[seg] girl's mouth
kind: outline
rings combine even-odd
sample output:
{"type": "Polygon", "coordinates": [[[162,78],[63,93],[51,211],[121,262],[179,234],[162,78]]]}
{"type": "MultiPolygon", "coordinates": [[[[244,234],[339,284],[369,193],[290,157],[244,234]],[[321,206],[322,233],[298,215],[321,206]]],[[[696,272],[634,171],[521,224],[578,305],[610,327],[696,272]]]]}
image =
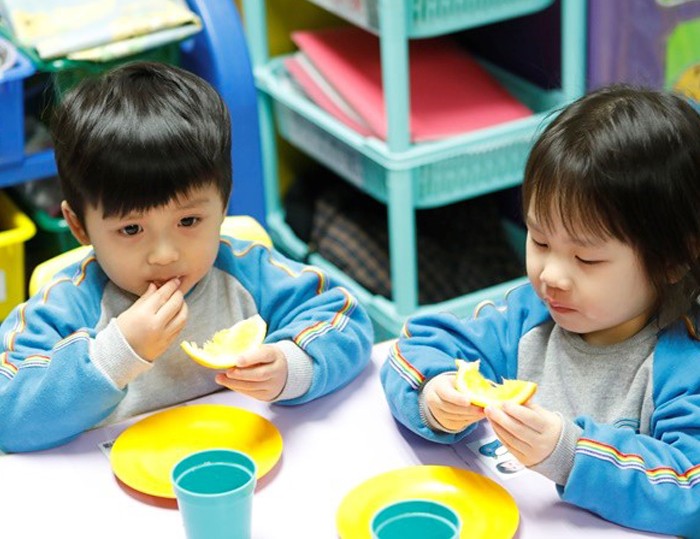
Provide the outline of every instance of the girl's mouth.
{"type": "Polygon", "coordinates": [[[562,314],[567,314],[575,311],[575,309],[566,306],[560,303],[548,301],[548,305],[551,310],[557,313],[562,314]]]}

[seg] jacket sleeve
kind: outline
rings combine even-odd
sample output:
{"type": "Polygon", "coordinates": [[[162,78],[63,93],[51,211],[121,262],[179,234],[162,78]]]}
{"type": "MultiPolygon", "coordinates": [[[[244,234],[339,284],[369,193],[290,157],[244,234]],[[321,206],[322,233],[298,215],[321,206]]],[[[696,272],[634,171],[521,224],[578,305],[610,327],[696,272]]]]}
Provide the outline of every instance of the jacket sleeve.
{"type": "Polygon", "coordinates": [[[327,274],[315,267],[298,263],[287,258],[275,251],[258,244],[251,244],[232,239],[230,254],[234,257],[235,275],[253,297],[259,312],[268,325],[268,334],[265,342],[291,341],[309,355],[313,363],[313,378],[308,391],[299,397],[275,402],[290,405],[307,402],[334,391],[350,382],[365,368],[369,361],[373,342],[373,328],[367,313],[352,293],[330,280],[327,274]]]}
{"type": "Polygon", "coordinates": [[[381,370],[381,379],[391,411],[398,421],[420,436],[433,441],[448,444],[458,441],[471,432],[471,427],[457,434],[433,431],[421,416],[419,398],[422,389],[427,381],[442,373],[456,370],[455,359],[475,360],[480,359],[480,371],[486,377],[499,383],[504,378],[515,378],[517,374],[517,360],[518,342],[521,335],[547,318],[547,312],[528,284],[511,291],[504,302],[498,304],[488,303],[478,306],[473,317],[461,319],[449,314],[434,314],[420,315],[408,320],[403,329],[400,337],[390,350],[389,356],[381,370]]]}
{"type": "Polygon", "coordinates": [[[649,435],[640,435],[631,430],[598,424],[588,418],[578,418],[577,423],[584,429],[576,445],[574,464],[565,486],[558,488],[564,500],[594,512],[609,520],[633,528],[695,539],[700,538],[700,343],[688,338],[685,328],[680,324],[662,334],[654,354],[653,393],[655,410],[652,414],[649,435]]]}
{"type": "Polygon", "coordinates": [[[0,327],[0,449],[6,452],[38,450],[65,443],[107,416],[125,394],[91,361],[90,352],[96,335],[94,327],[98,315],[99,299],[85,303],[84,288],[90,286],[84,282],[80,291],[72,279],[60,278],[25,303],[14,309],[0,327]]]}

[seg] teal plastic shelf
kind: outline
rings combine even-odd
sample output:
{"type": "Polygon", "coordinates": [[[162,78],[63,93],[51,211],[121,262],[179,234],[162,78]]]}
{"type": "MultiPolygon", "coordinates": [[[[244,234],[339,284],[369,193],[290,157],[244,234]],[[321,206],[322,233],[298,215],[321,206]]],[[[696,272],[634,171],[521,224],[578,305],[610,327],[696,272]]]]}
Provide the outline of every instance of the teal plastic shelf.
{"type": "MultiPolygon", "coordinates": [[[[403,3],[407,14],[406,34],[410,38],[431,37],[500,21],[533,13],[552,5],[553,0],[394,0],[394,4],[403,3]]],[[[392,2],[388,0],[307,0],[351,22],[375,33],[379,33],[380,23],[379,17],[380,3],[385,2],[387,9],[391,9],[392,2]]]]}
{"type": "Polygon", "coordinates": [[[388,180],[390,171],[402,170],[407,172],[408,180],[414,184],[414,207],[419,208],[436,207],[514,186],[520,183],[527,155],[539,131],[546,123],[551,112],[566,102],[561,91],[545,91],[490,65],[490,71],[514,94],[535,112],[532,116],[438,141],[413,145],[404,151],[392,151],[385,142],[373,137],[362,137],[309,100],[288,81],[283,65],[284,58],[277,58],[258,72],[258,87],[270,95],[273,101],[275,116],[280,133],[285,139],[344,178],[381,202],[388,203],[388,180]]]}
{"type": "Polygon", "coordinates": [[[525,279],[503,283],[438,304],[419,305],[415,210],[441,206],[521,184],[527,155],[538,134],[559,109],[585,93],[586,0],[558,0],[561,5],[561,83],[557,89],[543,89],[494,66],[484,65],[507,89],[533,111],[533,116],[437,141],[413,144],[409,136],[409,39],[436,36],[529,14],[549,7],[554,0],[308,0],[379,35],[384,99],[387,122],[387,141],[359,135],[306,98],[287,77],[283,66],[284,58],[269,58],[265,0],[243,0],[247,33],[258,91],[265,176],[265,194],[269,231],[275,245],[293,257],[316,264],[355,291],[368,309],[381,337],[395,337],[406,317],[421,312],[441,310],[467,316],[482,300],[498,298],[525,279]],[[373,295],[322,257],[312,253],[286,223],[279,185],[276,140],[277,134],[382,203],[387,207],[392,298],[373,295]]]}

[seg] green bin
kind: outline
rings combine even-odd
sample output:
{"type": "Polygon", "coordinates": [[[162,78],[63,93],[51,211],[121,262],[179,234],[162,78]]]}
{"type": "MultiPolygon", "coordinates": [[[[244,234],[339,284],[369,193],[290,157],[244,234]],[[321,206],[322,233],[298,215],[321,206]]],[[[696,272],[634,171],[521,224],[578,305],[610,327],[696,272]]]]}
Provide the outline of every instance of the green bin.
{"type": "Polygon", "coordinates": [[[44,209],[40,207],[29,197],[18,189],[10,188],[9,194],[22,210],[36,225],[37,232],[35,236],[26,243],[26,255],[25,270],[28,283],[34,267],[40,263],[80,245],[72,234],[65,219],[61,216],[54,216],[44,209]]]}

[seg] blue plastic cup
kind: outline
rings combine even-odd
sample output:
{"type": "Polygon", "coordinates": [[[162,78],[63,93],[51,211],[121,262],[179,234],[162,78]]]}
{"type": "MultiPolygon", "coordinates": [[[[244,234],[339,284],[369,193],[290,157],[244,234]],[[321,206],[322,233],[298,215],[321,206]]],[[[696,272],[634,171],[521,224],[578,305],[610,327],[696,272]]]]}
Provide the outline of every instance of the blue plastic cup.
{"type": "Polygon", "coordinates": [[[411,499],[397,502],[387,505],[376,512],[371,521],[372,539],[458,539],[461,531],[461,519],[455,511],[446,505],[432,500],[411,499]]]}
{"type": "Polygon", "coordinates": [[[248,455],[239,451],[224,449],[212,449],[193,453],[180,460],[173,468],[171,478],[188,539],[251,539],[252,496],[256,485],[256,465],[248,455]]]}

